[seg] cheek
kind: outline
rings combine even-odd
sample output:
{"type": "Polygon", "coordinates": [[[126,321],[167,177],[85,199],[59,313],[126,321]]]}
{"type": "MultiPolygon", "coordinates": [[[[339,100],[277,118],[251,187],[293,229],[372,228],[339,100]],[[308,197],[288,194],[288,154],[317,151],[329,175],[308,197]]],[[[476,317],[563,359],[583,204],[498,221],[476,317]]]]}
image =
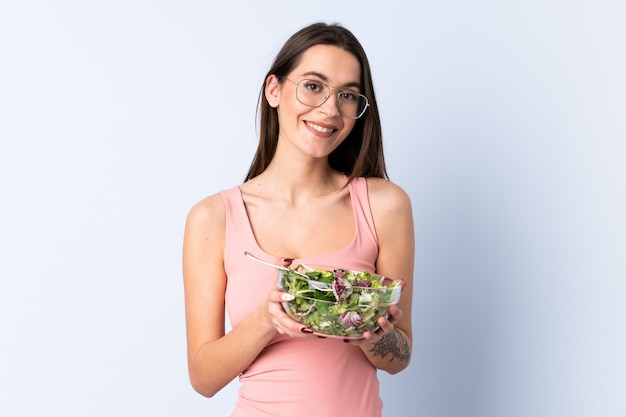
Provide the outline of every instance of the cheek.
{"type": "Polygon", "coordinates": [[[348,119],[344,121],[343,130],[342,128],[343,134],[341,135],[345,138],[344,139],[351,133],[354,128],[356,124],[356,120],[348,119]]]}
{"type": "Polygon", "coordinates": [[[296,101],[289,98],[283,98],[279,105],[276,109],[278,116],[280,122],[291,123],[296,123],[297,119],[301,116],[308,113],[311,109],[310,107],[302,105],[296,101]]]}

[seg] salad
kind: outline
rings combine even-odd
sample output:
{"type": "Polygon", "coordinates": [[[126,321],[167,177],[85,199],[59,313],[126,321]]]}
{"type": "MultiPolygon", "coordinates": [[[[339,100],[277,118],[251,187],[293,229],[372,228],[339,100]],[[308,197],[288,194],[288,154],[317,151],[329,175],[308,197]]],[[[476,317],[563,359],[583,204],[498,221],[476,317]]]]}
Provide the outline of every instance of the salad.
{"type": "Polygon", "coordinates": [[[291,317],[310,328],[316,333],[347,338],[360,338],[366,330],[374,331],[378,329],[377,319],[385,315],[388,307],[398,302],[401,289],[400,281],[395,280],[372,274],[366,271],[360,272],[342,269],[327,270],[321,269],[310,270],[301,265],[293,269],[279,270],[279,288],[295,296],[294,300],[283,303],[285,310],[291,317]]]}

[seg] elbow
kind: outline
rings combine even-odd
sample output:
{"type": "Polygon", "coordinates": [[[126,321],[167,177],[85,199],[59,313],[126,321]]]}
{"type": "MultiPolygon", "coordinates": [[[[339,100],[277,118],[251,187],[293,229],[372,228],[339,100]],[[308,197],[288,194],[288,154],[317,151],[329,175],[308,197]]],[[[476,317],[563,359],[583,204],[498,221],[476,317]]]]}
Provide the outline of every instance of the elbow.
{"type": "Polygon", "coordinates": [[[411,350],[410,348],[402,355],[398,355],[392,358],[385,370],[388,374],[394,375],[399,373],[405,370],[410,365],[411,359],[411,350]]]}
{"type": "Polygon", "coordinates": [[[192,383],[192,386],[195,391],[204,397],[208,398],[212,398],[218,391],[218,390],[211,389],[201,384],[196,384],[192,383]]]}
{"type": "Polygon", "coordinates": [[[404,363],[399,363],[394,366],[387,367],[382,370],[386,371],[389,375],[394,375],[399,373],[407,368],[409,364],[409,362],[402,362],[404,363]]]}
{"type": "Polygon", "coordinates": [[[406,362],[402,363],[393,367],[386,369],[387,373],[391,374],[389,375],[394,375],[399,373],[407,368],[409,364],[409,362],[406,362]]]}
{"type": "Polygon", "coordinates": [[[197,361],[190,361],[188,368],[189,382],[194,391],[206,398],[211,398],[219,392],[229,381],[225,378],[228,375],[223,375],[215,370],[213,363],[200,363],[197,361]]]}
{"type": "Polygon", "coordinates": [[[219,393],[219,388],[216,388],[206,381],[196,377],[190,375],[190,383],[193,389],[198,393],[204,397],[208,398],[212,398],[218,391],[219,393]]]}

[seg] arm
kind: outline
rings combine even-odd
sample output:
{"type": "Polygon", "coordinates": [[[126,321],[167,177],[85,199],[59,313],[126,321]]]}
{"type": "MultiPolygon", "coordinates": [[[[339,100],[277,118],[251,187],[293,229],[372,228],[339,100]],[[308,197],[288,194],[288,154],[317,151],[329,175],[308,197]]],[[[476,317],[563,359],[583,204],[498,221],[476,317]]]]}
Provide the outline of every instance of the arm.
{"type": "Polygon", "coordinates": [[[379,251],[376,268],[377,273],[391,278],[405,280],[399,304],[389,308],[389,320],[379,319],[381,329],[371,335],[368,331],[363,339],[357,343],[374,366],[393,374],[399,372],[407,367],[410,361],[412,348],[411,308],[412,304],[414,253],[414,228],[411,203],[407,194],[399,187],[388,181],[379,179],[368,179],[368,190],[371,208],[379,241],[379,251]]]}
{"type": "Polygon", "coordinates": [[[183,269],[187,339],[187,351],[190,382],[194,389],[204,396],[211,397],[248,367],[277,332],[294,335],[302,335],[296,323],[288,319],[279,304],[281,293],[275,290],[269,292],[267,301],[263,303],[229,332],[225,335],[225,293],[227,277],[224,270],[225,218],[225,209],[220,195],[214,195],[202,201],[192,208],[187,219],[183,247],[183,269]]]}

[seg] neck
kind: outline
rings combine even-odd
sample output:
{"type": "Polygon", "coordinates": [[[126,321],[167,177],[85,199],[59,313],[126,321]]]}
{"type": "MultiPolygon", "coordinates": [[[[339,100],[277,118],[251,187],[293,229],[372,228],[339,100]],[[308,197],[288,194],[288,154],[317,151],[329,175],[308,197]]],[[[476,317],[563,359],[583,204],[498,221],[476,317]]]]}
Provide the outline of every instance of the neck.
{"type": "Polygon", "coordinates": [[[251,180],[251,189],[268,196],[285,201],[291,204],[296,205],[304,201],[333,193],[343,188],[346,182],[346,176],[331,169],[326,160],[317,160],[316,163],[300,163],[292,161],[288,163],[276,163],[272,161],[265,171],[257,177],[251,180]]]}

